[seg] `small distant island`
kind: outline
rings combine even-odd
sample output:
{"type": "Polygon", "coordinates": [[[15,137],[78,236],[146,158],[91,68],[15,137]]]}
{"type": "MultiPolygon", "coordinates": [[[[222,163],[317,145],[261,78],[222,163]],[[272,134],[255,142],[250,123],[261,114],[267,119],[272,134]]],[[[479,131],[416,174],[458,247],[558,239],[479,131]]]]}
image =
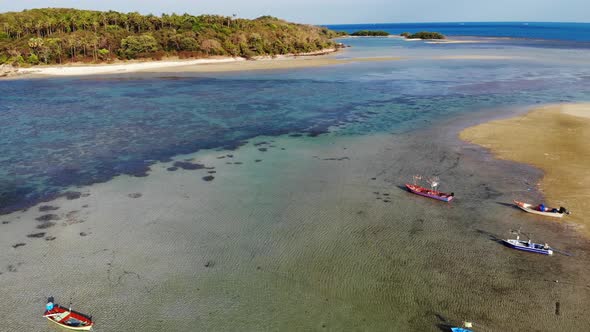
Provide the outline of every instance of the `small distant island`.
{"type": "Polygon", "coordinates": [[[408,39],[445,39],[446,37],[440,33],[436,32],[423,31],[412,34],[407,32],[400,33],[402,34],[399,35],[408,39]]]}
{"type": "Polygon", "coordinates": [[[359,30],[361,31],[357,31],[350,34],[352,36],[387,36],[391,35],[389,33],[385,31],[365,30],[359,30]]]}
{"type": "Polygon", "coordinates": [[[214,15],[194,16],[187,14],[142,15],[136,12],[127,13],[55,8],[45,8],[0,14],[0,65],[29,66],[43,64],[61,64],[77,62],[90,63],[108,63],[119,60],[141,59],[160,60],[165,57],[190,58],[201,58],[213,56],[226,56],[247,58],[292,54],[320,53],[325,50],[339,47],[332,39],[340,35],[324,27],[291,23],[271,16],[263,16],[252,20],[214,15]]]}

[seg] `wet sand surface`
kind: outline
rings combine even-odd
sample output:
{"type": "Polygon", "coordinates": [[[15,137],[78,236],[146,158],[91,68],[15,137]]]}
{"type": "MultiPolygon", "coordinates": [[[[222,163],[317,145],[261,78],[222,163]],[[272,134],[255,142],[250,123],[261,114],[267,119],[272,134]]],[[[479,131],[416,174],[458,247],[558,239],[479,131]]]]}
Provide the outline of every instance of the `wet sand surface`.
{"type": "MultiPolygon", "coordinates": [[[[590,104],[558,104],[539,107],[524,115],[514,118],[498,120],[466,129],[461,134],[461,138],[483,146],[489,149],[500,158],[531,164],[543,170],[544,176],[540,184],[540,189],[545,195],[549,206],[564,206],[573,211],[571,215],[564,217],[565,221],[575,222],[586,235],[590,235],[589,213],[590,181],[590,121],[590,104]]],[[[542,201],[535,201],[534,204],[538,204],[542,201]]]]}
{"type": "Polygon", "coordinates": [[[461,128],[482,120],[482,114],[466,116],[416,133],[354,137],[327,135],[316,137],[261,137],[234,151],[208,151],[177,157],[175,162],[153,165],[148,177],[137,178],[122,176],[106,183],[72,189],[81,195],[47,202],[26,211],[0,216],[0,239],[5,253],[0,257],[0,283],[7,305],[0,309],[3,329],[18,331],[48,329],[41,314],[46,296],[53,295],[62,305],[72,301],[75,309],[94,315],[97,331],[226,330],[256,331],[279,330],[365,330],[440,331],[441,327],[466,320],[474,321],[476,331],[523,330],[585,330],[590,324],[587,305],[590,295],[590,258],[587,254],[588,243],[567,220],[562,223],[523,213],[509,204],[516,196],[529,200],[543,199],[535,187],[543,172],[530,166],[498,159],[478,146],[460,141],[456,135],[461,128]],[[551,257],[520,252],[502,246],[495,240],[509,236],[509,230],[520,227],[538,242],[546,242],[575,256],[556,255],[551,257]],[[454,191],[457,199],[450,204],[412,195],[401,188],[416,174],[440,176],[442,191],[454,191]],[[40,230],[40,223],[56,223],[40,230]]]}

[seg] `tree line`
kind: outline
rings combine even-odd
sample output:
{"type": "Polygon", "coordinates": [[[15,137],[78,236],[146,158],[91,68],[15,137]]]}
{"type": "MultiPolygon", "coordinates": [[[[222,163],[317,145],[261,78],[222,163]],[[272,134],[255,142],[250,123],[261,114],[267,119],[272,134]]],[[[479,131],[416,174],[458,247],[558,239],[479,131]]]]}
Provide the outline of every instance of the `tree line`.
{"type": "Polygon", "coordinates": [[[389,33],[385,31],[365,30],[362,30],[358,31],[351,33],[351,36],[389,36],[389,33]]]}
{"type": "Polygon", "coordinates": [[[410,39],[443,39],[447,38],[442,34],[437,32],[422,31],[413,34],[406,32],[401,33],[400,36],[410,39]]]}
{"type": "Polygon", "coordinates": [[[217,55],[251,57],[261,55],[296,54],[316,51],[335,47],[335,43],[330,39],[339,35],[335,32],[323,27],[290,23],[271,16],[263,16],[253,20],[215,15],[204,15],[196,16],[185,14],[142,15],[136,12],[128,13],[52,8],[46,8],[0,14],[0,64],[6,63],[21,65],[50,64],[80,61],[91,62],[100,62],[118,59],[130,59],[147,58],[160,59],[165,56],[194,57],[204,57],[217,55]]]}

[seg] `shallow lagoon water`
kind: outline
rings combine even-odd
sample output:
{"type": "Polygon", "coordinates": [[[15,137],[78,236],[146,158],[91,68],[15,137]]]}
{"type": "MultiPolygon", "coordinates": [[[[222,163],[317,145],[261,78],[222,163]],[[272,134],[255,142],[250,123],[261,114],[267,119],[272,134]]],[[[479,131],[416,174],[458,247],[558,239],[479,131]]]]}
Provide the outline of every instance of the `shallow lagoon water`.
{"type": "MultiPolygon", "coordinates": [[[[2,128],[4,196],[17,206],[52,193],[72,189],[90,195],[74,200],[60,199],[51,202],[62,219],[40,239],[25,237],[37,231],[38,208],[3,216],[1,239],[7,250],[0,258],[0,284],[7,292],[6,300],[29,312],[40,312],[45,296],[53,294],[96,316],[97,331],[182,329],[225,330],[395,330],[436,331],[448,321],[474,320],[483,330],[552,329],[584,330],[589,324],[585,307],[589,294],[587,242],[576,235],[570,224],[558,225],[505,206],[516,196],[541,200],[534,186],[541,172],[522,165],[497,161],[480,149],[458,141],[454,136],[462,124],[512,112],[523,105],[589,99],[588,69],[574,61],[524,62],[520,60],[436,60],[422,59],[373,63],[364,62],[305,70],[208,75],[142,75],[94,78],[1,81],[1,116],[15,125],[2,128]],[[577,255],[550,258],[511,251],[492,240],[521,225],[536,238],[577,255]],[[457,200],[450,205],[413,196],[399,188],[416,173],[440,175],[444,189],[457,192],[457,200]],[[169,171],[171,157],[215,167],[213,182],[202,181],[210,169],[169,171]],[[116,176],[120,174],[144,175],[148,177],[116,176]],[[26,246],[9,248],[20,241],[26,246]],[[196,154],[176,156],[200,149],[196,154]],[[97,181],[105,183],[75,187],[97,181]]],[[[44,324],[3,311],[6,325],[38,330],[44,324]]]]}
{"type": "MultiPolygon", "coordinates": [[[[523,59],[479,60],[432,59],[432,55],[446,56],[473,51],[473,46],[421,45],[418,49],[404,47],[407,42],[385,39],[350,39],[354,47],[337,56],[360,56],[357,52],[369,52],[374,56],[396,55],[401,50],[414,56],[405,61],[363,62],[320,68],[287,71],[222,74],[212,77],[197,75],[142,75],[7,81],[0,82],[0,120],[7,125],[0,132],[3,147],[0,194],[4,203],[1,209],[6,212],[25,207],[64,191],[66,187],[106,181],[118,174],[145,175],[149,165],[158,160],[166,160],[175,155],[210,148],[233,148],[256,135],[272,135],[301,132],[316,135],[340,125],[342,134],[364,134],[407,130],[420,127],[453,115],[485,108],[553,102],[587,100],[590,93],[590,70],[584,64],[585,55],[563,50],[566,60],[560,59],[558,51],[551,49],[543,62],[523,59]]],[[[535,59],[537,51],[515,47],[501,51],[535,59]]]]}

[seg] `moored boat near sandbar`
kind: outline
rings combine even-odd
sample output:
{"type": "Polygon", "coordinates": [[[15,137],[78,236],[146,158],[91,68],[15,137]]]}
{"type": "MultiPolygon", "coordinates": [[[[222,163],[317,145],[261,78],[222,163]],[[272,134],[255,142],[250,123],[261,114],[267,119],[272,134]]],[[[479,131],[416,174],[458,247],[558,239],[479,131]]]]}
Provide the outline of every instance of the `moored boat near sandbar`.
{"type": "Polygon", "coordinates": [[[558,208],[549,208],[541,204],[535,206],[531,204],[515,200],[513,201],[515,205],[524,211],[530,213],[535,214],[552,217],[561,218],[565,215],[571,213],[567,209],[563,207],[558,208]]]}

